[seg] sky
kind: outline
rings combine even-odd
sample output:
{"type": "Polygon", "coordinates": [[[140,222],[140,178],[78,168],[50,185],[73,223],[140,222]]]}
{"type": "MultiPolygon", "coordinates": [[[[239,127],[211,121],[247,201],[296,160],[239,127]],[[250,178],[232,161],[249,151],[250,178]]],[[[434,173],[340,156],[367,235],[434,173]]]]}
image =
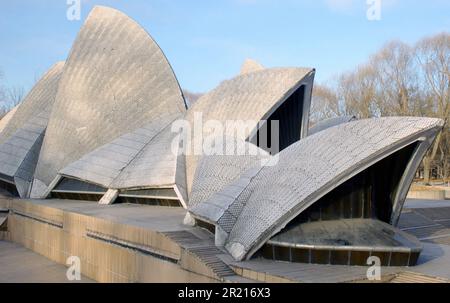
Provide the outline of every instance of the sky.
{"type": "Polygon", "coordinates": [[[0,0],[0,69],[8,86],[22,86],[28,91],[38,78],[57,61],[65,60],[80,28],[92,7],[96,5],[110,6],[122,11],[142,25],[158,43],[168,58],[182,87],[193,92],[205,92],[216,87],[221,81],[237,75],[245,58],[255,59],[267,67],[294,66],[316,68],[316,82],[325,83],[340,73],[351,70],[364,62],[387,42],[396,39],[412,44],[424,37],[450,30],[450,0],[381,0],[380,20],[370,21],[367,17],[367,10],[376,6],[366,3],[378,0],[103,0],[81,0],[81,19],[72,21],[67,20],[68,0],[0,0]]]}

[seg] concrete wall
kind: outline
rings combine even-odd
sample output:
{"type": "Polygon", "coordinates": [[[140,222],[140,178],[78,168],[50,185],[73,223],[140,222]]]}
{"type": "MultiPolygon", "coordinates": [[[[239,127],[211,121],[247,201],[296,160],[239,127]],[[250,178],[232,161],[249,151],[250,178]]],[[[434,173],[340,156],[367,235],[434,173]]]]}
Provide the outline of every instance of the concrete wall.
{"type": "MultiPolygon", "coordinates": [[[[8,218],[8,228],[10,235],[10,240],[17,243],[58,263],[65,264],[68,257],[77,255],[81,261],[81,270],[83,275],[100,282],[217,282],[217,280],[207,276],[187,270],[195,260],[189,258],[182,248],[163,234],[149,230],[127,225],[123,225],[110,221],[71,212],[66,212],[60,209],[47,207],[15,199],[11,206],[11,212],[8,218]],[[150,248],[156,256],[140,252],[136,250],[120,246],[101,239],[91,237],[92,231],[99,235],[107,235],[111,239],[118,239],[137,246],[150,248]],[[187,256],[182,261],[182,255],[187,256]],[[162,258],[167,258],[170,262],[162,258]]],[[[0,199],[0,206],[6,203],[0,199]]]]}
{"type": "Polygon", "coordinates": [[[450,191],[446,196],[446,191],[444,190],[427,190],[425,191],[410,191],[407,197],[407,198],[412,199],[437,200],[441,200],[450,199],[450,191]]]}

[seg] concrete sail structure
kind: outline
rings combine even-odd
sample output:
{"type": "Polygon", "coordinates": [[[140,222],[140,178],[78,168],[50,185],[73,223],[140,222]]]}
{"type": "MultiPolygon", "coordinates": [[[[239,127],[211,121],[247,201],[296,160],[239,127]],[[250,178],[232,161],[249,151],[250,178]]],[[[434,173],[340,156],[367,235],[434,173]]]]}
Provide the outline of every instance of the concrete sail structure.
{"type": "Polygon", "coordinates": [[[28,196],[45,132],[57,91],[59,83],[64,66],[64,62],[59,62],[52,67],[38,82],[17,108],[12,119],[8,123],[0,134],[0,182],[2,186],[15,195],[22,197],[28,196]]]}
{"type": "Polygon", "coordinates": [[[50,112],[54,103],[59,81],[64,67],[64,62],[58,62],[49,69],[35,85],[16,109],[13,117],[0,134],[0,143],[4,142],[12,135],[22,127],[35,115],[42,112],[50,112]]]}
{"type": "MultiPolygon", "coordinates": [[[[228,138],[228,142],[233,141],[234,150],[232,155],[206,155],[201,158],[195,175],[193,187],[189,204],[190,208],[194,208],[198,205],[205,203],[210,200],[219,201],[215,199],[211,199],[214,195],[220,192],[238,179],[242,178],[242,175],[248,170],[256,166],[261,166],[271,156],[267,152],[257,147],[251,143],[239,140],[235,138],[228,138]],[[239,144],[242,144],[242,152],[238,152],[239,144]]],[[[208,208],[208,206],[203,205],[203,208],[208,208]]]]}
{"type": "MultiPolygon", "coordinates": [[[[408,264],[416,262],[420,248],[407,236],[396,230],[392,230],[391,239],[381,235],[389,225],[396,225],[414,174],[426,152],[443,126],[439,119],[405,117],[401,118],[384,118],[356,121],[329,128],[310,136],[287,148],[278,155],[276,165],[256,166],[228,188],[224,188],[223,193],[232,191],[234,195],[224,194],[221,199],[214,198],[216,208],[210,208],[208,213],[201,209],[191,208],[193,215],[216,225],[216,243],[224,245],[236,260],[248,259],[263,248],[263,255],[280,260],[293,261],[292,257],[281,257],[307,251],[307,256],[299,259],[319,263],[318,255],[332,256],[331,251],[341,251],[344,256],[349,256],[352,249],[365,253],[364,249],[376,252],[377,244],[381,252],[389,252],[388,257],[401,259],[408,264]],[[367,233],[359,238],[369,238],[372,245],[351,242],[352,229],[367,233]],[[336,242],[330,239],[330,232],[324,231],[342,228],[336,242]],[[342,224],[342,220],[358,219],[363,221],[352,221],[342,224]],[[313,228],[309,224],[320,224],[313,228]]],[[[344,264],[356,262],[342,256],[344,264]]],[[[327,257],[322,261],[330,265],[331,259],[327,257]]]]}
{"type": "Polygon", "coordinates": [[[265,69],[263,68],[265,67],[258,62],[254,60],[250,59],[246,59],[243,64],[241,68],[240,74],[242,75],[258,71],[265,69]]]}
{"type": "MultiPolygon", "coordinates": [[[[197,167],[197,162],[202,156],[178,154],[172,150],[172,143],[179,139],[178,134],[173,132],[167,125],[175,119],[176,115],[165,121],[156,121],[144,129],[138,129],[137,132],[142,133],[150,128],[155,130],[152,134],[139,142],[130,142],[129,137],[137,135],[132,133],[124,136],[95,150],[69,165],[60,171],[60,176],[94,184],[102,188],[93,188],[97,201],[103,196],[102,202],[109,203],[116,201],[138,201],[142,203],[162,205],[176,205],[167,201],[179,201],[181,206],[195,205],[197,200],[195,192],[192,197],[188,197],[188,175],[192,181],[194,172],[202,173],[197,167]],[[132,149],[127,153],[126,161],[122,160],[112,163],[117,145],[125,146],[132,149]],[[139,199],[148,198],[145,202],[139,199]]],[[[240,76],[232,80],[224,82],[216,89],[199,100],[186,114],[185,121],[189,121],[191,126],[195,127],[197,115],[201,115],[202,121],[221,121],[224,125],[228,121],[246,121],[249,130],[248,134],[239,139],[244,145],[256,147],[257,142],[246,144],[244,140],[253,140],[246,136],[258,129],[260,120],[283,120],[283,134],[288,132],[291,137],[282,137],[283,148],[297,141],[302,137],[309,116],[310,96],[314,74],[312,69],[270,69],[240,76]]],[[[88,189],[76,191],[65,184],[58,186],[59,178],[51,186],[53,196],[73,198],[80,197],[87,199],[88,189]]],[[[249,159],[243,156],[243,162],[236,166],[235,177],[244,170],[249,159]]],[[[202,138],[208,135],[208,130],[202,131],[202,138]]],[[[198,134],[192,134],[194,144],[197,139],[198,134]]],[[[257,154],[266,153],[261,150],[257,154]]],[[[229,177],[230,183],[234,179],[229,177]]],[[[222,182],[222,186],[228,185],[222,182]]]]}
{"type": "Polygon", "coordinates": [[[77,199],[84,198],[89,195],[105,204],[110,204],[116,201],[129,201],[132,197],[136,201],[167,205],[176,205],[178,200],[182,205],[186,205],[185,183],[183,159],[175,154],[176,151],[172,151],[172,142],[176,142],[178,135],[171,132],[167,125],[179,115],[162,117],[143,127],[124,135],[84,156],[79,160],[72,163],[59,172],[57,181],[49,193],[54,197],[77,199]],[[77,185],[72,180],[73,188],[68,188],[64,178],[79,180],[77,185]],[[96,185],[96,187],[83,186],[80,182],[96,185]],[[106,194],[111,191],[116,192],[112,197],[106,194]],[[175,193],[168,196],[167,193],[171,190],[175,193]],[[149,194],[153,188],[153,195],[149,194]]]}
{"type": "MultiPolygon", "coordinates": [[[[186,107],[180,87],[169,63],[160,48],[144,29],[124,14],[114,9],[96,6],[89,15],[74,44],[66,64],[39,158],[34,181],[32,196],[43,197],[59,182],[58,172],[84,156],[124,135],[129,134],[165,116],[181,115],[185,112],[186,107]]],[[[160,123],[166,125],[172,122],[171,118],[160,123]]]]}
{"type": "Polygon", "coordinates": [[[308,134],[310,136],[315,134],[328,128],[336,126],[341,124],[346,123],[357,120],[355,116],[345,116],[341,117],[337,117],[323,120],[318,122],[309,129],[308,134]]]}
{"type": "Polygon", "coordinates": [[[18,105],[13,108],[7,113],[6,114],[2,119],[1,117],[0,124],[0,134],[2,133],[5,128],[8,124],[9,122],[13,117],[19,106],[20,105],[18,105]]]}
{"type": "Polygon", "coordinates": [[[250,143],[234,138],[228,138],[234,141],[235,151],[235,155],[217,155],[205,156],[201,158],[194,180],[193,187],[190,198],[189,213],[185,218],[184,223],[188,225],[198,225],[215,233],[217,246],[223,246],[225,237],[221,236],[225,234],[221,229],[220,224],[217,224],[224,213],[248,185],[251,180],[267,162],[270,158],[270,154],[250,143]],[[237,153],[238,144],[242,144],[244,152],[237,153]]]}
{"type": "MultiPolygon", "coordinates": [[[[196,163],[201,157],[173,152],[172,144],[181,138],[167,126],[179,116],[176,113],[154,121],[143,128],[140,128],[98,148],[63,168],[44,194],[64,198],[98,200],[102,203],[125,202],[134,202],[150,204],[176,206],[176,201],[182,206],[187,207],[198,199],[188,197],[188,180],[193,180],[193,175],[197,170],[196,163]],[[136,135],[147,135],[136,140],[136,135]],[[62,180],[67,178],[73,181],[62,180]]],[[[314,69],[282,68],[255,71],[224,82],[217,88],[200,99],[187,113],[184,121],[189,121],[194,128],[197,122],[196,115],[200,114],[204,121],[216,120],[226,124],[227,120],[248,122],[249,134],[256,132],[261,126],[257,124],[262,120],[283,120],[282,129],[283,135],[287,132],[289,136],[282,137],[283,148],[293,143],[306,134],[314,72],[314,69]]],[[[255,147],[258,143],[255,135],[251,138],[246,135],[238,139],[254,141],[246,145],[255,147]]],[[[208,135],[208,131],[204,131],[201,137],[208,135]]],[[[194,143],[197,138],[198,134],[193,134],[194,143]]],[[[236,172],[241,172],[242,167],[236,172]]]]}
{"type": "MultiPolygon", "coordinates": [[[[260,140],[263,135],[271,135],[272,121],[279,121],[279,140],[277,150],[282,150],[307,135],[311,97],[315,70],[307,68],[272,68],[246,73],[221,83],[218,87],[200,98],[189,111],[186,118],[194,128],[203,122],[218,121],[225,126],[225,136],[251,142],[260,147],[267,150],[267,145],[262,141],[270,141],[270,137],[265,140],[260,140]],[[238,130],[234,126],[227,127],[227,122],[243,122],[238,130]]],[[[188,192],[191,191],[194,178],[200,156],[189,153],[186,158],[186,175],[188,192]]],[[[211,135],[214,131],[204,128],[201,132],[203,136],[199,136],[193,129],[192,134],[193,143],[198,145],[198,137],[206,137],[211,135]]]]}

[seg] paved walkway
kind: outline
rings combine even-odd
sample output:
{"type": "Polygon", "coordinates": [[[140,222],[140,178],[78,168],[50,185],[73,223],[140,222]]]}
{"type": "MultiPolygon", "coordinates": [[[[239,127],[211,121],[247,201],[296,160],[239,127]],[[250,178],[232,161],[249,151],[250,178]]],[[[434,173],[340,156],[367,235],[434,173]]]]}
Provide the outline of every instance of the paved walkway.
{"type": "Polygon", "coordinates": [[[416,208],[433,208],[450,207],[450,200],[434,200],[414,199],[407,199],[405,204],[405,208],[413,209],[416,208]]]}
{"type": "MultiPolygon", "coordinates": [[[[66,267],[62,265],[53,262],[44,257],[37,254],[17,244],[8,242],[0,241],[0,283],[75,283],[66,279],[66,267]]],[[[82,280],[77,283],[89,283],[93,281],[82,276],[82,280]]]]}

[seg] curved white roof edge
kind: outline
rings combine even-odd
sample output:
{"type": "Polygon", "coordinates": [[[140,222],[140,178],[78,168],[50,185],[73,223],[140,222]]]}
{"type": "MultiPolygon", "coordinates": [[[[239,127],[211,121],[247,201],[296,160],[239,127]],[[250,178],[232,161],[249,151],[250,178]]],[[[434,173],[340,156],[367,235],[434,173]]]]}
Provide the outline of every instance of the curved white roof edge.
{"type": "Polygon", "coordinates": [[[314,135],[315,134],[328,128],[336,126],[341,124],[346,123],[357,120],[356,116],[344,116],[340,117],[336,117],[323,120],[316,123],[316,124],[309,128],[308,132],[308,136],[314,135]]]}
{"type": "Polygon", "coordinates": [[[234,138],[226,138],[226,144],[232,144],[234,149],[230,155],[206,155],[202,157],[197,168],[189,203],[189,211],[193,217],[214,224],[216,223],[231,202],[240,194],[244,184],[251,179],[266,162],[270,156],[266,151],[251,143],[234,138]]]}
{"type": "Polygon", "coordinates": [[[181,115],[169,115],[156,119],[145,126],[123,135],[109,143],[108,143],[85,155],[80,159],[72,163],[60,170],[59,174],[68,177],[77,179],[107,188],[116,188],[112,185],[120,175],[123,170],[132,163],[145,148],[152,144],[153,140],[173,121],[181,115]]]}
{"type": "Polygon", "coordinates": [[[229,207],[233,209],[235,202],[244,204],[230,233],[221,236],[226,248],[236,260],[248,259],[273,236],[283,229],[289,222],[326,194],[347,180],[397,151],[415,142],[422,142],[411,160],[401,182],[402,190],[398,192],[392,220],[394,225],[401,208],[414,173],[425,153],[442,127],[442,121],[437,119],[404,117],[400,118],[389,118],[371,119],[352,122],[333,127],[300,141],[279,154],[278,165],[265,167],[258,172],[242,193],[229,207]]]}
{"type": "Polygon", "coordinates": [[[43,112],[50,114],[54,103],[59,83],[66,62],[60,61],[51,66],[32,88],[19,105],[16,106],[13,118],[8,122],[0,133],[0,143],[5,141],[27,123],[34,116],[43,112]]]}
{"type": "Polygon", "coordinates": [[[240,74],[242,75],[258,71],[265,69],[265,67],[261,64],[255,60],[251,59],[246,59],[242,65],[241,67],[240,74]]]}
{"type": "Polygon", "coordinates": [[[5,129],[5,133],[2,133],[4,141],[0,145],[0,174],[8,178],[10,183],[15,185],[20,197],[25,198],[29,197],[30,189],[43,140],[54,100],[56,95],[59,82],[64,66],[64,62],[58,62],[47,71],[32,89],[21,104],[17,107],[12,119],[5,129]]]}
{"type": "MultiPolygon", "coordinates": [[[[69,178],[103,187],[111,191],[139,190],[163,188],[173,188],[183,206],[187,208],[188,203],[186,193],[184,157],[178,154],[179,150],[172,150],[174,142],[180,142],[179,134],[171,132],[171,124],[178,116],[171,115],[157,120],[144,127],[122,136],[112,142],[101,147],[62,169],[46,191],[45,196],[49,195],[62,178],[69,178]]],[[[111,193],[107,193],[100,203],[105,204],[112,204],[118,195],[108,198],[111,193]]]]}
{"type": "MultiPolygon", "coordinates": [[[[301,126],[301,134],[300,139],[306,137],[309,123],[309,115],[311,103],[311,95],[315,73],[315,69],[311,68],[269,68],[246,74],[240,75],[228,80],[223,81],[219,86],[203,96],[188,110],[186,117],[187,121],[194,121],[195,114],[199,113],[202,115],[203,121],[214,120],[224,123],[227,121],[253,121],[253,125],[247,125],[251,129],[251,133],[255,134],[259,127],[258,123],[263,120],[268,120],[274,112],[302,87],[305,87],[302,109],[301,126]]],[[[190,193],[199,157],[193,156],[187,156],[186,161],[188,193],[190,193]]],[[[250,138],[238,138],[244,140],[246,140],[250,138]]]]}
{"type": "Polygon", "coordinates": [[[111,8],[96,6],[90,13],[78,35],[70,53],[60,84],[57,97],[51,117],[36,170],[34,196],[42,196],[56,176],[58,171],[101,146],[152,121],[163,113],[183,114],[186,110],[186,104],[178,82],[172,68],[163,52],[150,35],[136,22],[121,12],[111,8]],[[74,112],[82,113],[74,116],[74,112]]]}
{"type": "Polygon", "coordinates": [[[13,117],[15,113],[20,105],[21,104],[18,104],[4,115],[2,119],[1,117],[0,124],[0,135],[9,122],[13,117]]]}

